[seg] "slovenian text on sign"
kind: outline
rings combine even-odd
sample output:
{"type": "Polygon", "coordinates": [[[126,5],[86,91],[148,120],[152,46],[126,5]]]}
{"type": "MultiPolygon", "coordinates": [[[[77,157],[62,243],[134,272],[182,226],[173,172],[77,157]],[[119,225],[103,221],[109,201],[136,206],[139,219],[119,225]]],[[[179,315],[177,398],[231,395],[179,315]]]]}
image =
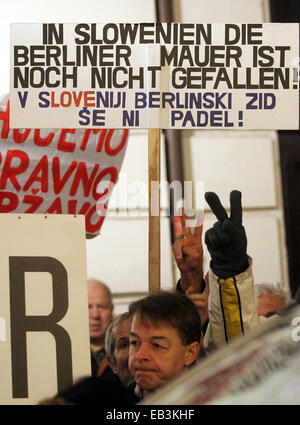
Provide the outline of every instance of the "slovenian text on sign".
{"type": "Polygon", "coordinates": [[[75,128],[184,128],[266,129],[298,128],[298,89],[299,71],[295,65],[299,52],[299,24],[221,24],[149,23],[141,24],[117,23],[97,24],[54,24],[12,24],[11,29],[11,53],[12,57],[11,78],[11,100],[12,104],[11,127],[52,128],[70,127],[75,128]],[[287,104],[290,111],[286,115],[287,104]]]}

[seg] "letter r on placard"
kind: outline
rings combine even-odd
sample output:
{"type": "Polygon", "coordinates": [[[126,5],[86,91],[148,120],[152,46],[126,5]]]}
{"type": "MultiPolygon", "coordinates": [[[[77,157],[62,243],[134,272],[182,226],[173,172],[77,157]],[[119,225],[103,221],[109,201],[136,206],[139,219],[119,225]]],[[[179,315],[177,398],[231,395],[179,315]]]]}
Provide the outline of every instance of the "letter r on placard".
{"type": "Polygon", "coordinates": [[[9,256],[10,295],[11,349],[12,373],[12,386],[14,398],[28,398],[28,392],[27,359],[26,332],[50,332],[55,339],[56,345],[57,381],[59,392],[73,384],[71,347],[71,340],[67,331],[58,323],[66,314],[68,310],[68,279],[67,272],[64,266],[58,259],[51,257],[37,257],[9,256]],[[52,274],[52,303],[53,307],[52,312],[48,315],[30,316],[26,314],[25,283],[25,272],[46,272],[52,274]]]}

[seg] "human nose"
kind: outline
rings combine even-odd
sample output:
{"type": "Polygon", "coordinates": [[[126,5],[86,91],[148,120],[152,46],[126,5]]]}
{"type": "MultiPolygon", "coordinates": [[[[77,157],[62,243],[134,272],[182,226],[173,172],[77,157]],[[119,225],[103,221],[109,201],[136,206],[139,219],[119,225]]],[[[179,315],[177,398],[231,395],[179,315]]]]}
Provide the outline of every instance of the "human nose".
{"type": "Polygon", "coordinates": [[[97,306],[92,306],[91,308],[90,306],[89,312],[89,316],[92,318],[99,318],[99,312],[97,306]]]}
{"type": "Polygon", "coordinates": [[[138,360],[149,360],[150,356],[150,349],[147,343],[141,343],[138,348],[136,354],[137,361],[138,360]]]}

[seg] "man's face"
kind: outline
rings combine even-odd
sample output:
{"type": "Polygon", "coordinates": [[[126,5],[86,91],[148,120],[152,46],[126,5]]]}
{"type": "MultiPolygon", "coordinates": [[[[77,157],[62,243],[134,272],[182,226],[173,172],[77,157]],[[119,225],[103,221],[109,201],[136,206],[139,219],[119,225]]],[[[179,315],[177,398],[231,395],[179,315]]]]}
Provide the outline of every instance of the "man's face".
{"type": "Polygon", "coordinates": [[[129,349],[129,340],[131,325],[131,321],[132,320],[128,319],[123,321],[113,330],[113,334],[115,339],[115,347],[114,351],[115,365],[116,365],[113,369],[114,371],[119,377],[121,381],[124,385],[128,385],[133,381],[133,377],[128,367],[129,349]]]}
{"type": "Polygon", "coordinates": [[[272,295],[270,294],[262,294],[258,296],[258,315],[260,316],[269,317],[275,314],[280,314],[284,306],[284,301],[281,297],[272,295]]]}
{"type": "Polygon", "coordinates": [[[111,304],[106,290],[100,284],[99,287],[91,289],[89,287],[88,294],[89,316],[89,324],[90,338],[95,339],[104,338],[106,330],[112,319],[112,310],[113,308],[111,304]]]}
{"type": "Polygon", "coordinates": [[[190,365],[197,357],[199,350],[199,343],[194,342],[188,346],[183,345],[176,329],[166,324],[162,323],[157,327],[147,318],[141,320],[138,314],[133,317],[130,339],[129,360],[129,368],[137,384],[142,391],[151,392],[167,382],[171,378],[180,374],[185,367],[190,365]]]}

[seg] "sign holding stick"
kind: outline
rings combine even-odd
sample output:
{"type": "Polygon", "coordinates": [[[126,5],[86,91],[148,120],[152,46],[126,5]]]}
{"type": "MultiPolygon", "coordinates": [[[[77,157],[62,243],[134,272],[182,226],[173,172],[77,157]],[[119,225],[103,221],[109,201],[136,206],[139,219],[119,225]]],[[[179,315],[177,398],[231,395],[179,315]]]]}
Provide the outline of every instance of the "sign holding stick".
{"type": "Polygon", "coordinates": [[[148,285],[150,294],[160,290],[160,129],[149,129],[148,134],[148,173],[149,195],[149,237],[148,241],[149,245],[148,264],[148,285]]]}

